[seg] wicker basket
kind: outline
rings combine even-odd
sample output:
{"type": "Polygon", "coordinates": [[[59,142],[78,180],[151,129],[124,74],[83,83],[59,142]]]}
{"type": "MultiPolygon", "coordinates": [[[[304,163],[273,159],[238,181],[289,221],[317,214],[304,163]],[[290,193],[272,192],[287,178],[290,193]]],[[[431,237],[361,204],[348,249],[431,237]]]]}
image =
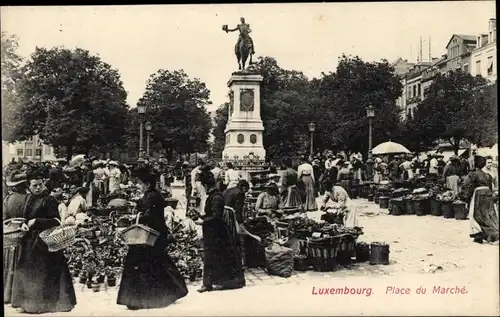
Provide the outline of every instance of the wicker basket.
{"type": "Polygon", "coordinates": [[[136,224],[129,227],[121,232],[121,237],[126,245],[139,245],[154,246],[155,243],[160,233],[157,231],[144,225],[139,224],[139,220],[141,213],[137,213],[136,224]]]}
{"type": "Polygon", "coordinates": [[[308,255],[311,260],[314,271],[323,272],[334,271],[338,266],[337,260],[337,256],[340,250],[340,239],[326,239],[329,241],[316,241],[312,240],[308,242],[308,255]]]}
{"type": "Polygon", "coordinates": [[[25,223],[26,219],[24,218],[12,218],[4,221],[3,224],[4,225],[3,232],[4,230],[3,239],[3,243],[4,247],[15,247],[19,245],[22,239],[26,233],[29,229],[25,223]]]}
{"type": "Polygon", "coordinates": [[[58,226],[42,231],[38,236],[46,243],[49,252],[57,252],[70,246],[74,244],[76,235],[78,231],[76,226],[58,226]]]}

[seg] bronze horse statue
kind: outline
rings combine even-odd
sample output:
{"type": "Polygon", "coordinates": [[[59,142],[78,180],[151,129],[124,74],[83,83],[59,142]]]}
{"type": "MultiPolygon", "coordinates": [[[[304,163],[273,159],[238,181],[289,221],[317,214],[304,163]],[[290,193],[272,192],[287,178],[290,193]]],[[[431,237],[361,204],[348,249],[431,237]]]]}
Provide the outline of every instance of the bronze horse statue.
{"type": "Polygon", "coordinates": [[[252,61],[253,50],[252,43],[250,37],[246,36],[247,37],[242,37],[241,41],[238,42],[235,47],[235,54],[237,58],[239,69],[240,70],[245,70],[245,68],[248,57],[250,57],[249,64],[250,66],[253,62],[252,61]]]}

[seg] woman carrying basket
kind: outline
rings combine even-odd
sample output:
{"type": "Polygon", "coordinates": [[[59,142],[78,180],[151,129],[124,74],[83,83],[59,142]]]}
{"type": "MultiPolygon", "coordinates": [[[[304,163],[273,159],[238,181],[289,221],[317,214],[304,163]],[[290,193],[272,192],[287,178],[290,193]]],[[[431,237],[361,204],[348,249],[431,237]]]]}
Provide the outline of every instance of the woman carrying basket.
{"type": "Polygon", "coordinates": [[[19,308],[27,313],[70,312],[76,304],[76,298],[71,276],[69,270],[66,259],[62,250],[55,252],[49,252],[47,245],[40,239],[39,234],[48,229],[59,226],[60,220],[58,209],[58,204],[55,198],[45,193],[43,181],[40,171],[35,171],[29,177],[29,196],[23,217],[27,222],[29,230],[21,242],[20,247],[21,251],[13,282],[11,303],[13,308],[19,308]]]}
{"type": "Polygon", "coordinates": [[[134,172],[144,191],[142,199],[138,204],[138,209],[145,213],[138,219],[140,223],[160,233],[153,246],[145,245],[130,245],[124,261],[123,273],[118,294],[117,304],[127,306],[130,310],[168,307],[177,300],[186,296],[188,291],[183,277],[172,260],[166,253],[169,232],[164,217],[164,209],[165,203],[160,193],[156,188],[156,178],[147,167],[142,167],[134,172]]]}
{"type": "Polygon", "coordinates": [[[14,224],[15,221],[22,220],[28,196],[27,191],[27,176],[19,171],[13,171],[7,178],[5,184],[11,189],[12,193],[5,198],[3,207],[4,235],[4,247],[3,251],[4,261],[4,280],[4,304],[9,304],[11,300],[13,277],[16,267],[20,249],[17,245],[6,245],[7,237],[12,234],[8,232],[9,224],[14,224]]]}

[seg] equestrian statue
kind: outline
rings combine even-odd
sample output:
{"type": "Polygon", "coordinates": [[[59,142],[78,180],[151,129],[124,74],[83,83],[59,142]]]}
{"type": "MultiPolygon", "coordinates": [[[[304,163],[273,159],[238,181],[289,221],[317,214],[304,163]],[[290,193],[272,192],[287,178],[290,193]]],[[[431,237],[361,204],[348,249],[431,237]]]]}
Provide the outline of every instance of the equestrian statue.
{"type": "Polygon", "coordinates": [[[245,19],[243,17],[240,19],[241,23],[237,25],[234,29],[228,29],[228,25],[224,25],[222,29],[227,33],[230,32],[238,31],[240,32],[238,40],[235,46],[235,53],[238,62],[239,70],[245,70],[245,65],[249,56],[250,58],[249,65],[253,64],[252,59],[253,54],[255,54],[255,50],[254,46],[253,41],[249,34],[252,32],[249,24],[245,23],[245,19]]]}

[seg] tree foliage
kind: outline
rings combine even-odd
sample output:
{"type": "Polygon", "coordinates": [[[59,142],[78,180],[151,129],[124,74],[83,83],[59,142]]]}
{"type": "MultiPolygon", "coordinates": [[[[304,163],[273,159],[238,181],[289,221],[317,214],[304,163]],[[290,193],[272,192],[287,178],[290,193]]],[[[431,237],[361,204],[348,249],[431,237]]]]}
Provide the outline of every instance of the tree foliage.
{"type": "Polygon", "coordinates": [[[4,141],[12,138],[17,125],[16,116],[19,106],[19,97],[16,91],[16,87],[21,77],[21,68],[22,58],[17,54],[18,42],[18,38],[14,35],[10,35],[5,32],[1,32],[1,66],[2,112],[2,133],[4,141]]]}
{"type": "Polygon", "coordinates": [[[51,145],[56,149],[65,148],[65,152],[68,159],[72,156],[75,148],[87,153],[98,147],[121,144],[128,107],[125,100],[127,95],[122,85],[119,73],[108,64],[103,62],[98,56],[93,56],[87,50],[79,49],[71,50],[63,48],[37,48],[23,69],[23,76],[19,84],[19,94],[22,104],[16,114],[18,126],[15,132],[11,137],[12,141],[25,139],[37,133],[45,143],[51,145]]]}
{"type": "Polygon", "coordinates": [[[455,154],[458,154],[460,143],[465,140],[480,144],[491,143],[493,134],[496,136],[496,123],[492,123],[492,116],[496,114],[496,97],[491,96],[491,88],[487,87],[487,81],[480,76],[474,77],[460,70],[456,70],[443,74],[438,74],[426,93],[425,99],[420,102],[415,112],[415,132],[420,135],[426,135],[434,140],[440,138],[448,141],[453,147],[455,154]]]}
{"type": "Polygon", "coordinates": [[[160,69],[159,71],[151,75],[147,83],[146,91],[137,104],[147,108],[146,119],[152,123],[152,141],[161,143],[162,147],[166,150],[168,159],[172,158],[173,151],[184,153],[205,152],[209,147],[208,140],[212,125],[211,119],[205,107],[211,103],[209,99],[210,93],[205,84],[198,79],[190,79],[183,70],[172,71],[160,69]]]}

